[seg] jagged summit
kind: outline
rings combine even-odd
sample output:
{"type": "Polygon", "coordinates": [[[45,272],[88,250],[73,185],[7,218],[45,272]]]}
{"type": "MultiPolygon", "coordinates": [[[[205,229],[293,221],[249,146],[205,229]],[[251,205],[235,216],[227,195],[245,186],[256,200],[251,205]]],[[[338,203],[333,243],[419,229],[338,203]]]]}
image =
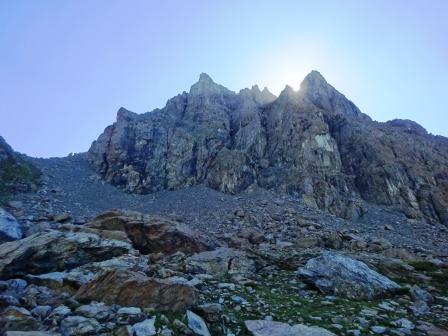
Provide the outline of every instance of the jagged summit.
{"type": "Polygon", "coordinates": [[[318,71],[317,70],[313,70],[303,79],[302,84],[303,85],[317,85],[328,84],[326,80],[322,74],[318,71]]]}
{"type": "Polygon", "coordinates": [[[106,180],[131,192],[148,193],[166,189],[171,190],[202,184],[224,192],[237,193],[253,185],[275,191],[300,195],[307,204],[327,210],[336,215],[348,218],[355,218],[363,214],[362,201],[398,207],[410,218],[424,218],[428,221],[448,223],[448,142],[428,134],[416,124],[408,121],[374,122],[341,93],[328,83],[318,71],[312,71],[304,79],[298,92],[288,85],[277,98],[265,88],[262,92],[256,85],[236,93],[214,82],[211,77],[203,72],[190,91],[170,99],[164,108],[137,117],[131,112],[121,109],[117,122],[107,128],[89,150],[89,159],[93,166],[106,180]]]}
{"type": "Polygon", "coordinates": [[[205,73],[201,73],[199,79],[196,83],[191,86],[190,93],[192,95],[205,95],[234,94],[233,92],[223,86],[216,83],[213,80],[209,75],[205,73]]]}
{"type": "Polygon", "coordinates": [[[284,95],[286,95],[291,96],[289,95],[294,95],[296,92],[293,87],[289,86],[291,85],[286,85],[284,89],[282,91],[279,96],[280,97],[284,95]]]}

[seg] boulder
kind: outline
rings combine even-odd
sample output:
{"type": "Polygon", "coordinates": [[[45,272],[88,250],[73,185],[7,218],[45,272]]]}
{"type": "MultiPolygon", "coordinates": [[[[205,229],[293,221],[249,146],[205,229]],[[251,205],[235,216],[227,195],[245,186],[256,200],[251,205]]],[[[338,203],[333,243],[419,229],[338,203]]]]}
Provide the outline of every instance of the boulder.
{"type": "Polygon", "coordinates": [[[94,318],[99,321],[103,321],[107,320],[112,313],[113,313],[113,311],[111,307],[101,302],[94,302],[87,305],[83,305],[77,308],[75,312],[76,314],[89,318],[94,318]]]}
{"type": "Polygon", "coordinates": [[[42,330],[42,326],[31,314],[27,309],[21,307],[11,306],[7,308],[0,315],[0,334],[3,334],[7,331],[35,331],[42,330]]]}
{"type": "Polygon", "coordinates": [[[242,251],[235,250],[230,248],[221,247],[215,250],[198,253],[191,256],[186,262],[186,268],[189,272],[198,273],[205,273],[220,277],[227,275],[232,275],[236,274],[243,275],[249,275],[254,273],[256,269],[255,262],[247,257],[247,255],[242,251]]]}
{"type": "Polygon", "coordinates": [[[0,243],[3,242],[21,239],[23,235],[23,229],[22,225],[18,222],[16,218],[2,208],[0,208],[0,243]]]}
{"type": "Polygon", "coordinates": [[[41,286],[45,286],[57,291],[65,291],[69,293],[74,294],[81,286],[86,284],[96,277],[95,276],[105,270],[111,270],[118,269],[135,271],[145,273],[148,269],[148,258],[140,255],[132,255],[124,254],[124,255],[114,258],[102,261],[90,263],[81,266],[64,272],[54,272],[37,275],[27,275],[26,278],[29,283],[35,284],[41,286]]]}
{"type": "Polygon", "coordinates": [[[122,307],[117,311],[116,318],[116,322],[119,324],[123,324],[125,325],[132,324],[143,321],[145,319],[145,315],[139,307],[122,307]]]}
{"type": "Polygon", "coordinates": [[[82,316],[78,316],[69,316],[61,321],[60,330],[63,336],[73,336],[92,335],[96,335],[101,330],[101,326],[97,320],[93,318],[87,318],[82,316]]]}
{"type": "Polygon", "coordinates": [[[134,324],[132,328],[135,335],[136,336],[151,336],[156,335],[155,320],[155,318],[150,318],[152,319],[147,319],[141,322],[134,324]]]}
{"type": "Polygon", "coordinates": [[[27,274],[41,274],[49,272],[67,270],[92,262],[105,260],[131,252],[133,247],[129,244],[121,241],[104,239],[95,234],[51,231],[47,233],[41,233],[19,240],[2,244],[0,251],[0,279],[6,279],[27,274]]]}
{"type": "Polygon", "coordinates": [[[212,323],[217,323],[221,321],[223,317],[223,315],[224,309],[222,305],[218,303],[211,303],[207,304],[203,304],[196,307],[195,307],[194,311],[199,315],[203,317],[207,322],[212,323]]]}
{"type": "Polygon", "coordinates": [[[280,322],[263,320],[249,320],[245,321],[245,325],[248,331],[254,336],[336,336],[333,333],[323,328],[311,326],[307,326],[302,324],[291,326],[289,324],[280,322]]]}
{"type": "Polygon", "coordinates": [[[364,263],[336,253],[328,252],[324,252],[318,257],[309,260],[304,267],[299,268],[298,275],[306,282],[318,288],[322,293],[341,296],[353,299],[370,299],[379,298],[395,292],[401,288],[397,283],[371,269],[364,263]]]}
{"type": "Polygon", "coordinates": [[[241,231],[238,235],[238,237],[246,239],[252,244],[259,244],[265,241],[266,239],[264,233],[259,230],[255,229],[251,228],[253,229],[245,229],[241,231]]]}
{"type": "Polygon", "coordinates": [[[156,216],[146,215],[136,212],[115,210],[111,210],[98,216],[91,222],[86,225],[90,228],[106,231],[118,231],[125,232],[135,248],[144,254],[164,252],[163,253],[169,254],[177,252],[192,253],[204,251],[210,249],[209,244],[200,236],[181,223],[161,216],[156,216]]]}
{"type": "Polygon", "coordinates": [[[108,304],[117,304],[123,306],[130,306],[146,308],[151,307],[163,311],[184,311],[196,302],[196,293],[194,288],[188,285],[176,283],[171,283],[168,281],[154,278],[150,278],[141,273],[123,270],[110,270],[105,271],[92,281],[79,289],[75,296],[79,301],[99,301],[108,304]]]}

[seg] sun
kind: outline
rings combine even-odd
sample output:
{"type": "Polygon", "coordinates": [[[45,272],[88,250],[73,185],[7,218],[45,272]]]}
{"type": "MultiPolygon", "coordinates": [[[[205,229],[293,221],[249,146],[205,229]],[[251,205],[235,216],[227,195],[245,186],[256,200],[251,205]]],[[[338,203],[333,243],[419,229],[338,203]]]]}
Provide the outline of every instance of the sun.
{"type": "Polygon", "coordinates": [[[298,48],[293,48],[289,46],[279,50],[275,48],[272,52],[265,55],[259,58],[254,67],[254,76],[250,76],[257,79],[259,85],[268,87],[270,91],[277,95],[288,85],[294,89],[298,90],[303,79],[313,70],[319,70],[326,67],[326,57],[323,57],[323,52],[315,47],[305,48],[302,50],[298,48]]]}

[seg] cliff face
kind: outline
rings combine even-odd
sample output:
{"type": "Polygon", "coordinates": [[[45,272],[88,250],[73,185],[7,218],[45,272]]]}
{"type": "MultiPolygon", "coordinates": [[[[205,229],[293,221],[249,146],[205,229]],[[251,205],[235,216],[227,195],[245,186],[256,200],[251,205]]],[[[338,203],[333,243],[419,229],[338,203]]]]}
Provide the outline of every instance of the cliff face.
{"type": "Polygon", "coordinates": [[[327,82],[318,72],[313,71],[304,80],[298,93],[287,86],[278,98],[266,90],[260,91],[257,86],[235,93],[213,82],[208,75],[202,74],[198,82],[192,86],[189,93],[183,93],[169,100],[164,108],[139,115],[120,108],[116,123],[106,128],[89,150],[89,161],[106,180],[131,192],[148,193],[165,189],[176,189],[202,183],[224,192],[237,193],[254,184],[280,192],[301,194],[307,203],[327,210],[339,216],[353,218],[363,214],[361,199],[379,204],[394,205],[413,218],[425,218],[429,221],[448,223],[448,139],[427,134],[423,128],[412,121],[396,120],[385,123],[374,122],[327,82]]]}

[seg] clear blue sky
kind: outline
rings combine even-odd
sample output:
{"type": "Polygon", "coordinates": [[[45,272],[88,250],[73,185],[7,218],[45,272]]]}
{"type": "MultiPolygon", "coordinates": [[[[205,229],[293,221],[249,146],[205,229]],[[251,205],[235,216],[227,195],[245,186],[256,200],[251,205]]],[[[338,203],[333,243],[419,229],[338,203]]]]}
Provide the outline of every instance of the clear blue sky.
{"type": "Polygon", "coordinates": [[[297,88],[305,75],[313,69],[319,70],[329,82],[357,104],[363,112],[380,121],[396,118],[414,119],[434,134],[448,135],[447,109],[448,85],[448,1],[385,0],[267,1],[258,0],[238,1],[63,0],[1,0],[0,6],[0,134],[17,150],[33,156],[62,156],[72,152],[86,151],[103,129],[115,120],[116,112],[121,105],[137,113],[164,106],[167,99],[189,88],[202,72],[206,72],[217,82],[235,91],[256,84],[267,87],[277,94],[287,84],[297,88]]]}

